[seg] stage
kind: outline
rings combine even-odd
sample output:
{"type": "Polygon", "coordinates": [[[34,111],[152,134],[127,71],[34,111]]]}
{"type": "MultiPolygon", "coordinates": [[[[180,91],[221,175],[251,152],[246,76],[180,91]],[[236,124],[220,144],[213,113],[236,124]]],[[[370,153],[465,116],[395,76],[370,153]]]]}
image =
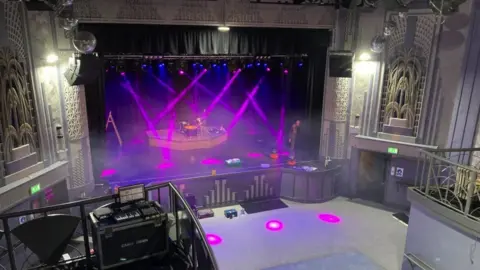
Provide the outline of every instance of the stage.
{"type": "Polygon", "coordinates": [[[181,151],[201,149],[207,149],[215,147],[227,141],[228,137],[227,132],[210,132],[208,131],[216,128],[214,127],[203,127],[203,130],[198,132],[198,134],[191,136],[187,136],[186,134],[182,133],[177,130],[173,131],[167,129],[161,130],[151,131],[147,131],[146,134],[148,138],[148,142],[149,146],[154,147],[158,147],[181,151]]]}
{"type": "Polygon", "coordinates": [[[301,202],[318,202],[328,200],[333,197],[338,170],[334,171],[325,169],[319,162],[299,161],[297,167],[306,165],[316,167],[318,171],[309,173],[286,164],[290,156],[285,147],[278,150],[279,158],[274,160],[269,156],[276,142],[270,140],[267,134],[258,134],[239,133],[230,135],[226,142],[213,148],[192,150],[174,150],[165,148],[151,147],[148,141],[136,141],[115,149],[119,152],[112,151],[105,161],[105,166],[101,178],[112,187],[142,183],[148,185],[169,181],[175,184],[181,192],[195,195],[198,205],[213,207],[233,204],[243,201],[268,199],[282,197],[301,202]],[[241,164],[237,166],[228,166],[224,160],[236,158],[241,159],[241,164]]]}

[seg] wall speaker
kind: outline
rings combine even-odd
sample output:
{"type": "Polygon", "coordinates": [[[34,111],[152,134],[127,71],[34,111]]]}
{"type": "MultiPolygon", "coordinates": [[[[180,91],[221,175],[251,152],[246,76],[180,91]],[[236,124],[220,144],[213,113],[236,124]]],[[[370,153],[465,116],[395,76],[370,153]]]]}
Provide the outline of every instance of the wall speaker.
{"type": "Polygon", "coordinates": [[[102,62],[96,55],[88,54],[84,54],[72,57],[69,62],[67,69],[64,74],[67,81],[71,86],[78,85],[82,85],[92,83],[99,75],[103,66],[102,62]]]}
{"type": "Polygon", "coordinates": [[[329,77],[341,77],[350,78],[352,77],[353,61],[353,52],[347,51],[333,51],[329,53],[329,77]]]}

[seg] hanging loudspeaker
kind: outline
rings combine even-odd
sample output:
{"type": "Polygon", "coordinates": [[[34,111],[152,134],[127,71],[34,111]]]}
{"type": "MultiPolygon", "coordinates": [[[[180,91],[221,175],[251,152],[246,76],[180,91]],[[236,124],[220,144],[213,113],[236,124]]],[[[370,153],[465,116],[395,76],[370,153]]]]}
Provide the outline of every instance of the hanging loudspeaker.
{"type": "Polygon", "coordinates": [[[70,86],[78,85],[82,85],[92,83],[99,75],[103,66],[102,62],[96,55],[90,54],[81,54],[83,55],[72,57],[68,67],[64,74],[70,86]]]}
{"type": "Polygon", "coordinates": [[[346,77],[348,78],[352,77],[353,54],[353,52],[347,51],[333,51],[329,53],[329,77],[346,77]]]}

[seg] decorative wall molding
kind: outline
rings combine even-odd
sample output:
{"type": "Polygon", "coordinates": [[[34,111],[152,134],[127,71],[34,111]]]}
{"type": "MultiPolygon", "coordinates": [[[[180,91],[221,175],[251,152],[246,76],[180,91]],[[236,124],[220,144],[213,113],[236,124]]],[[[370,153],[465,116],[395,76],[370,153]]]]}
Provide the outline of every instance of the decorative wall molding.
{"type": "Polygon", "coordinates": [[[178,25],[209,25],[216,26],[221,25],[251,27],[321,28],[333,28],[335,17],[334,6],[290,5],[267,3],[258,3],[247,0],[142,0],[104,0],[100,1],[90,0],[76,0],[74,4],[74,14],[82,23],[124,23],[178,25]]]}
{"type": "Polygon", "coordinates": [[[30,30],[28,39],[32,40],[31,48],[36,81],[40,87],[36,90],[40,96],[44,96],[43,106],[47,108],[48,122],[51,126],[47,128],[54,132],[49,132],[54,146],[58,159],[65,158],[61,153],[66,147],[70,175],[67,182],[68,188],[76,190],[84,188],[89,188],[94,181],[91,162],[91,158],[84,88],[83,86],[70,86],[62,75],[67,66],[69,58],[73,53],[70,40],[66,36],[58,21],[51,12],[39,11],[28,11],[28,21],[30,30]],[[45,57],[50,53],[56,53],[59,58],[58,64],[48,65],[45,61],[45,57]],[[59,124],[62,128],[65,138],[60,140],[56,136],[56,128],[59,124]]]}

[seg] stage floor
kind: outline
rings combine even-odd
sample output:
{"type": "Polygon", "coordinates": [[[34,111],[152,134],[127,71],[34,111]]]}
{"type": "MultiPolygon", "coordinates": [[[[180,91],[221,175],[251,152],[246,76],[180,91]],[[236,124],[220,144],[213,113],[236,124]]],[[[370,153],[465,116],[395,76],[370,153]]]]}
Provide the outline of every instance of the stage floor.
{"type": "MultiPolygon", "coordinates": [[[[275,139],[259,134],[229,134],[228,141],[218,146],[208,149],[202,149],[183,151],[179,151],[163,148],[149,147],[147,138],[126,142],[121,148],[115,142],[115,138],[110,138],[109,147],[91,155],[103,155],[103,159],[96,159],[99,166],[103,169],[101,178],[113,184],[124,185],[142,182],[146,184],[163,180],[168,181],[172,179],[211,175],[214,170],[218,174],[255,170],[260,169],[262,164],[270,164],[274,166],[280,166],[288,160],[289,154],[286,150],[286,146],[279,149],[280,156],[278,160],[273,160],[268,156],[276,146],[275,139]],[[226,159],[238,158],[242,160],[242,165],[238,167],[229,167],[224,164],[226,159]]],[[[305,160],[311,160],[308,155],[303,154],[305,160]]]]}

